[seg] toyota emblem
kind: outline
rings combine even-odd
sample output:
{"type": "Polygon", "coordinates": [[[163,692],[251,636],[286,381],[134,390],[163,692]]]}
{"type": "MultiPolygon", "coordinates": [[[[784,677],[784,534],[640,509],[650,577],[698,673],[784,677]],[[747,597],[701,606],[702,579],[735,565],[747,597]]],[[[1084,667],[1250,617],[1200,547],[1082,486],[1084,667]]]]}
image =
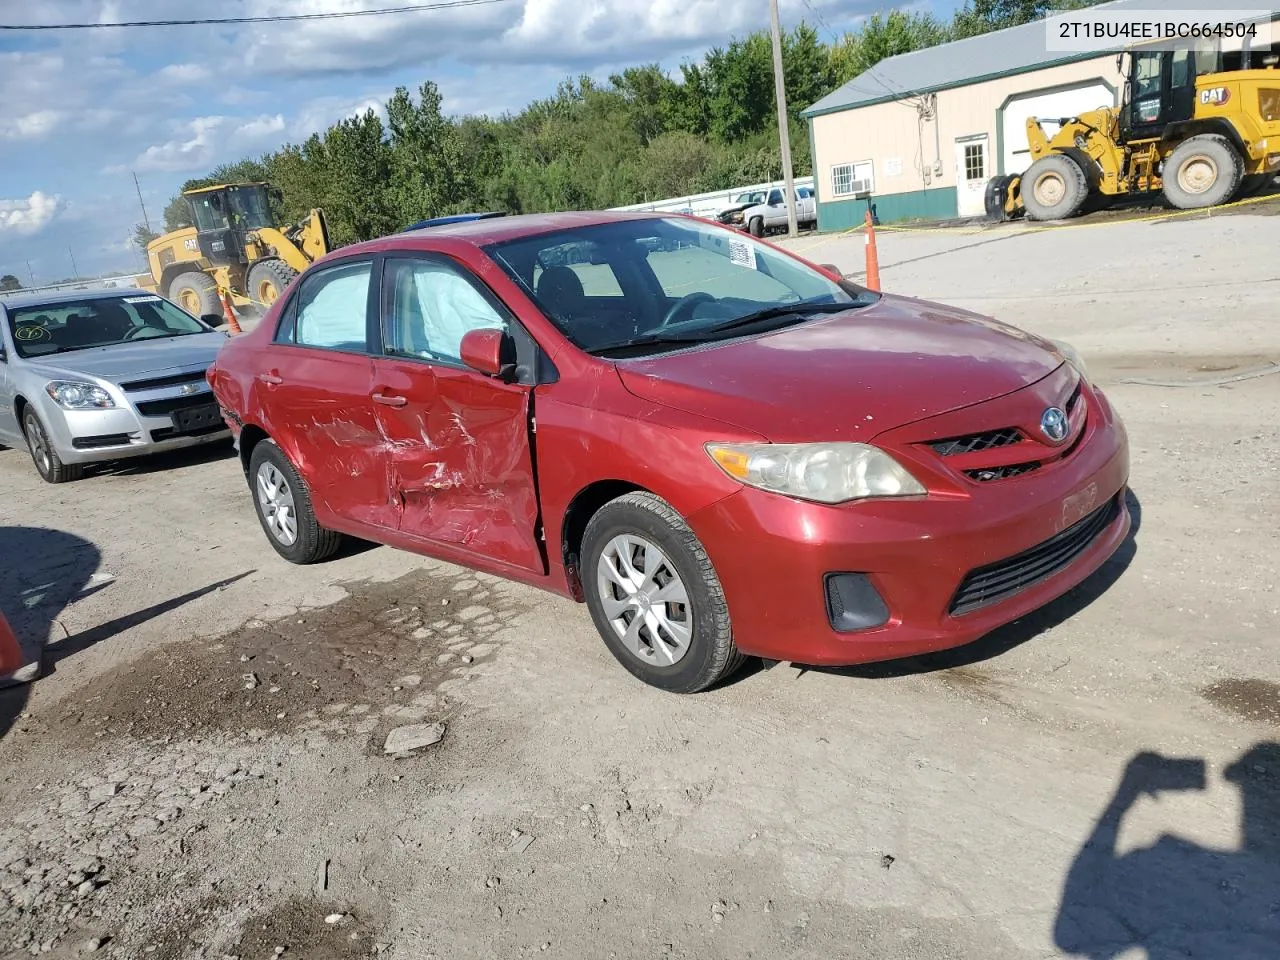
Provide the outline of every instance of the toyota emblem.
{"type": "Polygon", "coordinates": [[[1068,431],[1068,422],[1066,414],[1061,408],[1052,407],[1045,410],[1040,421],[1040,429],[1047,439],[1054,443],[1060,443],[1066,438],[1068,431]]]}

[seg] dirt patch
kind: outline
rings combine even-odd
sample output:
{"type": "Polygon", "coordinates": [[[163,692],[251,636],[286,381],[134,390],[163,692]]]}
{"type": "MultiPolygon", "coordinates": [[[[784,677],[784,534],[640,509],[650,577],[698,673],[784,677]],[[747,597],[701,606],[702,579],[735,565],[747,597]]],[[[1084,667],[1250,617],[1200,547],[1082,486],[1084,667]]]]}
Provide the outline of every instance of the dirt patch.
{"type": "Polygon", "coordinates": [[[272,622],[253,620],[213,644],[172,644],[97,678],[82,696],[67,699],[55,710],[19,720],[17,731],[35,740],[61,742],[72,750],[97,739],[120,737],[166,742],[221,732],[271,734],[301,728],[371,735],[379,727],[418,722],[429,713],[438,720],[443,702],[433,691],[441,682],[468,671],[493,650],[487,640],[522,610],[498,585],[466,574],[451,576],[418,571],[393,582],[352,584],[348,597],[332,606],[272,622]]]}
{"type": "Polygon", "coordinates": [[[1247,720],[1280,726],[1280,683],[1254,678],[1229,678],[1210,684],[1201,691],[1202,696],[1218,707],[1247,720]]]}
{"type": "Polygon", "coordinates": [[[289,900],[245,923],[240,941],[227,951],[227,955],[245,958],[297,958],[301,960],[354,960],[374,955],[383,951],[387,945],[376,942],[368,924],[357,914],[344,911],[341,906],[325,905],[315,900],[289,900]]]}

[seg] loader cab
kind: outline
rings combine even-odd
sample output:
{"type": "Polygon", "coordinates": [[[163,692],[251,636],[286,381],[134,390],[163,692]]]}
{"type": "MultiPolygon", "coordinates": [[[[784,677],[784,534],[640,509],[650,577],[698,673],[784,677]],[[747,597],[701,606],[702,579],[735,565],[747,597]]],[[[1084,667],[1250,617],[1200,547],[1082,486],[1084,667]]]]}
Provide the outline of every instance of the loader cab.
{"type": "Polygon", "coordinates": [[[274,225],[271,214],[269,188],[264,184],[232,184],[194,190],[184,193],[190,205],[201,256],[215,266],[245,265],[247,261],[245,250],[247,236],[252,231],[274,225]]]}
{"type": "Polygon", "coordinates": [[[1195,111],[1196,77],[1207,70],[1198,69],[1202,59],[1213,57],[1212,51],[1199,51],[1186,47],[1173,50],[1140,50],[1122,53],[1120,57],[1120,68],[1126,79],[1120,117],[1122,140],[1126,142],[1161,137],[1168,125],[1192,119],[1195,111]]]}

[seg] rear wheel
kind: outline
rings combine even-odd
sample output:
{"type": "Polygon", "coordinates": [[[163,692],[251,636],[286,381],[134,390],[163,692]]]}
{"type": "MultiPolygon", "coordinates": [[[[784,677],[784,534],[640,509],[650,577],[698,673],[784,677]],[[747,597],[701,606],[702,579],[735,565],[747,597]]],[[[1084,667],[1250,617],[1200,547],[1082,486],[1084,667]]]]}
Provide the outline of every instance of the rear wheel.
{"type": "Polygon", "coordinates": [[[291,463],[274,441],[265,438],[255,446],[250,459],[249,478],[259,519],[269,541],[278,554],[290,562],[302,565],[320,562],[336,552],[342,541],[342,535],[321,527],[315,517],[307,487],[291,463]]]}
{"type": "Polygon", "coordinates": [[[59,457],[44,427],[34,410],[29,408],[25,413],[23,419],[23,426],[29,450],[38,473],[46,482],[55,484],[80,480],[84,473],[84,466],[80,464],[65,464],[59,457]]]}
{"type": "Polygon", "coordinates": [[[1243,162],[1239,154],[1229,141],[1219,135],[1199,135],[1188,139],[1178,146],[1165,162],[1163,170],[1163,192],[1169,203],[1180,209],[1194,209],[1217,205],[1229,201],[1240,187],[1243,176],[1243,162]]]}
{"type": "Polygon", "coordinates": [[[257,307],[265,309],[275,302],[298,274],[292,267],[278,259],[267,259],[255,263],[248,273],[247,280],[248,293],[257,307]]]}
{"type": "Polygon", "coordinates": [[[1080,212],[1089,196],[1088,179],[1076,161],[1065,155],[1055,154],[1036,160],[1021,178],[1021,194],[1023,205],[1030,219],[1042,221],[1070,218],[1080,212]]]}
{"type": "Polygon", "coordinates": [[[638,492],[619,497],[602,507],[589,521],[583,539],[583,587],[593,620],[610,651],[628,671],[646,683],[671,692],[690,693],[702,691],[732,674],[745,660],[733,642],[728,609],[723,590],[706,551],[680,515],[668,503],[650,493],[638,492]]]}
{"type": "Polygon", "coordinates": [[[202,271],[189,271],[174,278],[169,284],[167,296],[189,313],[197,317],[213,314],[221,315],[223,311],[218,294],[217,285],[212,277],[202,271]]]}

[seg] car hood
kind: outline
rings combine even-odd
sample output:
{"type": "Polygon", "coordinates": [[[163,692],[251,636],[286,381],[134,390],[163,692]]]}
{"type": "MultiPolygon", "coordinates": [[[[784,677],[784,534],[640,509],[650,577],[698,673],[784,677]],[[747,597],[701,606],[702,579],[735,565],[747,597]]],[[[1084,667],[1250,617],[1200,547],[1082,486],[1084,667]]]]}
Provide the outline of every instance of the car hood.
{"type": "Polygon", "coordinates": [[[117,384],[145,376],[162,376],[210,366],[227,338],[223,333],[209,333],[91,348],[27,360],[28,365],[52,377],[91,376],[117,384]]]}
{"type": "Polygon", "coordinates": [[[1041,380],[1064,362],[1051,343],[993,320],[969,312],[903,297],[883,296],[877,303],[754,337],[672,354],[616,362],[624,386],[638,397],[755,432],[775,442],[866,441],[883,431],[1007,394],[1041,380]]]}

